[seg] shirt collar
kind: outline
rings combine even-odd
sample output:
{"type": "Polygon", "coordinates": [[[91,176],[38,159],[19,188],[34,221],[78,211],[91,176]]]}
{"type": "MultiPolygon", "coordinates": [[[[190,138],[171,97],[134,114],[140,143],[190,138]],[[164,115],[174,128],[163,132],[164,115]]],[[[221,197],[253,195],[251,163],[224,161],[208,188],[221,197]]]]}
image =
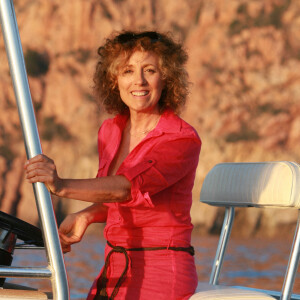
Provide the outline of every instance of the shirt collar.
{"type": "Polygon", "coordinates": [[[129,116],[128,114],[119,114],[115,116],[114,120],[113,120],[116,125],[122,130],[125,128],[127,120],[128,120],[129,116]]]}
{"type": "Polygon", "coordinates": [[[178,132],[180,131],[182,126],[181,119],[171,110],[167,110],[165,111],[164,111],[160,119],[158,124],[155,129],[156,130],[167,133],[173,133],[178,132]]]}

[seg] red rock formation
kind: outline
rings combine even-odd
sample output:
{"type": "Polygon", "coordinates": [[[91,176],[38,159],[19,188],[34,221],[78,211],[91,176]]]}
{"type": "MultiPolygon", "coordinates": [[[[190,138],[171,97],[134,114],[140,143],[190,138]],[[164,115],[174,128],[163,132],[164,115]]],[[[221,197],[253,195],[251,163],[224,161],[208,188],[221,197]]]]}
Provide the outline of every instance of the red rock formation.
{"type": "MultiPolygon", "coordinates": [[[[16,11],[24,53],[34,52],[37,56],[27,56],[27,67],[30,74],[29,80],[44,152],[55,159],[60,175],[68,177],[87,177],[96,175],[97,165],[97,150],[96,139],[98,127],[107,115],[98,108],[92,95],[92,80],[97,48],[112,31],[126,29],[156,29],[172,32],[176,38],[183,41],[190,55],[187,67],[193,84],[189,101],[183,117],[197,129],[203,140],[203,145],[194,192],[193,221],[206,233],[217,226],[218,211],[198,203],[201,184],[205,175],[217,162],[232,161],[294,160],[299,162],[298,146],[300,139],[299,99],[300,91],[300,5],[298,0],[258,1],[211,0],[157,1],[111,0],[35,1],[15,1],[16,11]],[[40,59],[37,70],[36,61],[36,57],[40,59]]],[[[37,213],[33,210],[34,200],[31,186],[20,180],[20,168],[24,150],[19,122],[2,39],[0,39],[0,87],[2,92],[0,96],[0,183],[1,207],[10,212],[17,211],[17,215],[32,223],[37,223],[37,213]],[[16,178],[11,185],[11,178],[16,178]]],[[[255,214],[242,217],[246,221],[244,234],[259,234],[258,221],[261,216],[255,214]]],[[[84,205],[79,202],[68,202],[62,199],[54,199],[54,204],[61,213],[77,210],[84,205]]],[[[295,222],[289,219],[279,214],[272,224],[272,228],[295,222]]]]}

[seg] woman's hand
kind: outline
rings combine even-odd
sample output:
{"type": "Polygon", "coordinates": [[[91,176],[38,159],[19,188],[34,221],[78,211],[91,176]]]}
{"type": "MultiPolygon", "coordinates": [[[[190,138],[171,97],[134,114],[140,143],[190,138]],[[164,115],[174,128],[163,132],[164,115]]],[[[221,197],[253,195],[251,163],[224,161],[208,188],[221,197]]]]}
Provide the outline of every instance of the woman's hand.
{"type": "Polygon", "coordinates": [[[24,166],[26,173],[26,179],[31,183],[39,182],[43,182],[51,193],[57,194],[61,188],[62,179],[58,176],[55,164],[53,160],[42,154],[40,154],[27,161],[24,166]]]}
{"type": "Polygon", "coordinates": [[[68,215],[61,224],[58,230],[62,247],[64,253],[71,251],[71,246],[72,244],[80,242],[88,226],[92,223],[102,223],[106,222],[108,210],[108,207],[101,204],[94,204],[78,212],[68,215]]]}
{"type": "Polygon", "coordinates": [[[81,213],[75,213],[67,216],[61,224],[59,228],[59,235],[63,252],[66,253],[71,251],[71,246],[72,244],[80,242],[89,224],[89,223],[86,217],[81,213]]]}

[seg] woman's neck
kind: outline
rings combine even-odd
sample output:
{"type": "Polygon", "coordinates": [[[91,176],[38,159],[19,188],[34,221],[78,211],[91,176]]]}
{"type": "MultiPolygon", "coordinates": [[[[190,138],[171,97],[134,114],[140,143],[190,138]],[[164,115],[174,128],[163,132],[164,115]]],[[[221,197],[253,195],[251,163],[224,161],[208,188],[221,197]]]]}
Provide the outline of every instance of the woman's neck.
{"type": "Polygon", "coordinates": [[[155,128],[159,121],[160,117],[160,115],[158,111],[154,111],[150,113],[139,113],[131,112],[128,124],[128,130],[130,135],[135,136],[144,136],[155,128]]]}

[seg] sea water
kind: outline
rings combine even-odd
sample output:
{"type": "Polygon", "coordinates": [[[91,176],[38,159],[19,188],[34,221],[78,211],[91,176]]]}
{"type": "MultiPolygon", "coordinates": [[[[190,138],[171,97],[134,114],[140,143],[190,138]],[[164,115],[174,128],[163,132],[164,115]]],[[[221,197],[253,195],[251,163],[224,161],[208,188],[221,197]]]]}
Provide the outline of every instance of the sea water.
{"type": "MultiPolygon", "coordinates": [[[[288,259],[290,246],[292,241],[288,239],[273,240],[257,239],[252,238],[243,240],[232,238],[228,246],[228,251],[226,255],[219,282],[225,285],[241,285],[251,287],[255,287],[263,289],[280,290],[282,285],[288,259]]],[[[64,256],[68,277],[71,299],[85,299],[94,278],[96,277],[104,262],[104,254],[105,240],[98,234],[93,233],[85,235],[81,243],[72,246],[72,251],[64,256]]],[[[218,236],[202,236],[198,234],[194,234],[192,238],[192,243],[195,249],[195,259],[199,281],[208,282],[218,240],[218,236]]],[[[45,252],[40,250],[15,250],[13,262],[12,266],[46,266],[47,264],[45,252]]],[[[7,281],[31,286],[36,288],[51,289],[49,280],[23,279],[7,279],[7,281]]],[[[295,282],[293,293],[300,294],[300,277],[299,272],[295,282]]]]}

